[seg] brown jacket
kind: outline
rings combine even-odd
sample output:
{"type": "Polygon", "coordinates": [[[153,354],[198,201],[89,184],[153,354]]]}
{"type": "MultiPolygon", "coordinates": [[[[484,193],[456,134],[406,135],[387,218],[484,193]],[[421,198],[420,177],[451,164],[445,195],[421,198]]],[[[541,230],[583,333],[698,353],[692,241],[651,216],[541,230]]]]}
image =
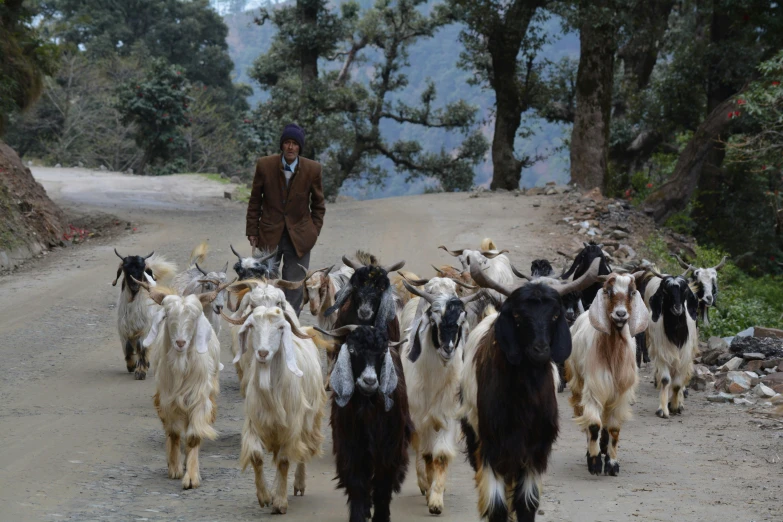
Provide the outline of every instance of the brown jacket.
{"type": "Polygon", "coordinates": [[[323,224],[325,205],[322,186],[321,164],[300,156],[297,166],[288,186],[283,171],[281,154],[259,158],[257,162],[255,174],[246,217],[246,236],[259,236],[258,248],[274,249],[279,245],[284,229],[287,229],[299,257],[310,251],[315,244],[323,224]]]}

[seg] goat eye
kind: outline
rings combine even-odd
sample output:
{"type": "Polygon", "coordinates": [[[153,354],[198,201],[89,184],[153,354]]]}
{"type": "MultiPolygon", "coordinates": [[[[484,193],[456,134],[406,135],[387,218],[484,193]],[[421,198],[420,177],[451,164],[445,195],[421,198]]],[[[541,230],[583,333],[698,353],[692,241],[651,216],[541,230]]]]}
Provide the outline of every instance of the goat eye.
{"type": "Polygon", "coordinates": [[[558,320],[560,315],[559,314],[555,314],[552,319],[552,322],[554,322],[558,320]]]}

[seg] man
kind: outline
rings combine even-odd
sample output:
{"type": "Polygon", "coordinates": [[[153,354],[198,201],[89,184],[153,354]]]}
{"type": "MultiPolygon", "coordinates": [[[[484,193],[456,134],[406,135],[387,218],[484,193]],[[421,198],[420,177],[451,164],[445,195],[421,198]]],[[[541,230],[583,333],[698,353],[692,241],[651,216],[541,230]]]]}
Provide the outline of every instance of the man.
{"type": "MultiPolygon", "coordinates": [[[[315,244],[323,225],[325,206],[322,185],[322,168],[320,163],[298,156],[306,143],[303,129],[294,123],[285,127],[280,140],[281,153],[260,158],[257,162],[253,185],[246,215],[246,234],[251,245],[262,249],[277,250],[277,259],[283,263],[281,278],[291,281],[301,281],[306,274],[299,265],[309,269],[310,252],[315,244]]],[[[298,315],[302,304],[304,288],[293,290],[284,290],[287,299],[298,315]]]]}

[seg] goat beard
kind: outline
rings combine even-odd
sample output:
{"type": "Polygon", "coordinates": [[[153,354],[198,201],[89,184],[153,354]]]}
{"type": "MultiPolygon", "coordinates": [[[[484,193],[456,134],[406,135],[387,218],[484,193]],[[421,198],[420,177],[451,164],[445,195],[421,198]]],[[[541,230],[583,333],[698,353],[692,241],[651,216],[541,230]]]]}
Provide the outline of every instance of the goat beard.
{"type": "Polygon", "coordinates": [[[255,360],[256,367],[256,371],[258,375],[258,384],[260,389],[267,390],[271,389],[271,369],[268,363],[262,364],[255,360]]]}

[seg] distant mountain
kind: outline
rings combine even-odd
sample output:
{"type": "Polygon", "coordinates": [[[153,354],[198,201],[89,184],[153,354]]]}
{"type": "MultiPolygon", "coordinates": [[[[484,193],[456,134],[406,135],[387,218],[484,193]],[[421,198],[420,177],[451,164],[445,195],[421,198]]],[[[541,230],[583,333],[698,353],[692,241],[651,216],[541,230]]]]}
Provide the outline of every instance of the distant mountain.
{"type": "MultiPolygon", "coordinates": [[[[455,24],[441,29],[434,38],[422,41],[410,49],[410,67],[404,72],[408,75],[409,85],[400,99],[411,104],[416,104],[428,78],[433,78],[441,105],[461,98],[479,107],[485,135],[490,141],[492,136],[494,96],[492,90],[484,90],[467,84],[470,73],[457,68],[456,64],[462,47],[457,38],[462,27],[455,24]]],[[[268,49],[275,30],[269,24],[259,27],[252,22],[258,10],[252,9],[242,13],[224,16],[229,29],[228,43],[230,55],[234,62],[236,80],[253,86],[254,93],[250,100],[252,105],[265,98],[258,85],[248,77],[247,72],[257,56],[268,49]]],[[[361,183],[350,183],[343,187],[341,193],[361,199],[396,196],[422,193],[430,182],[425,179],[406,184],[404,175],[396,174],[389,167],[390,175],[384,187],[374,187],[361,183]]],[[[412,125],[401,125],[389,122],[382,129],[384,136],[393,141],[400,138],[416,140],[433,150],[452,149],[460,143],[461,135],[434,129],[422,129],[412,125]]],[[[546,153],[562,145],[562,140],[570,131],[570,126],[552,124],[537,118],[531,118],[528,124],[536,130],[534,137],[526,140],[517,137],[516,148],[518,154],[546,153]]],[[[524,187],[543,185],[548,181],[567,182],[569,178],[569,158],[567,150],[553,153],[549,158],[523,171],[520,185],[524,187]]],[[[577,56],[579,51],[578,37],[572,33],[562,35],[559,20],[553,18],[545,25],[554,42],[544,47],[541,57],[555,61],[566,55],[577,56]]],[[[487,160],[476,168],[475,184],[488,186],[492,176],[492,165],[488,154],[487,160]]],[[[360,4],[371,4],[365,0],[360,4]]]]}

